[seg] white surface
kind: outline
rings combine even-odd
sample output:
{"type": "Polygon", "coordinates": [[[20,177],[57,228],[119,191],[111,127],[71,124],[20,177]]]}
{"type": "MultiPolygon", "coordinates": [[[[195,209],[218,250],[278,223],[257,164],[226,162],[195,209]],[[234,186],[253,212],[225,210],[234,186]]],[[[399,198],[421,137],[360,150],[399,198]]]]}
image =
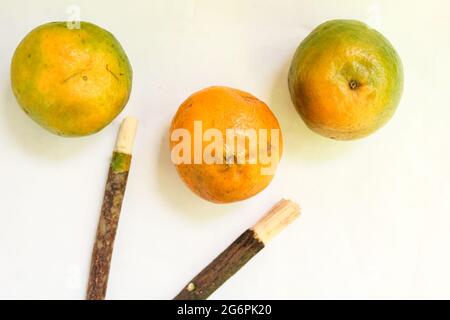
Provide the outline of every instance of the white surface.
{"type": "Polygon", "coordinates": [[[234,0],[162,1],[1,0],[0,21],[0,150],[1,154],[0,205],[0,298],[84,298],[91,253],[110,156],[120,122],[127,113],[140,119],[132,167],[113,258],[108,298],[168,299],[173,297],[189,279],[283,196],[300,202],[303,215],[215,294],[216,299],[277,298],[450,298],[450,207],[449,88],[450,62],[450,1],[286,1],[234,0]],[[96,23],[114,33],[126,50],[134,69],[133,93],[127,108],[110,126],[97,135],[79,139],[61,138],[46,132],[31,121],[17,106],[10,89],[9,74],[10,59],[17,44],[33,27],[46,22],[66,19],[68,4],[79,5],[82,19],[96,23]],[[290,102],[287,86],[287,70],[296,46],[316,25],[331,18],[355,18],[371,23],[390,39],[403,59],[406,80],[403,99],[392,121],[380,131],[367,139],[354,142],[338,142],[322,138],[306,129],[290,102]],[[274,181],[265,191],[250,200],[236,204],[219,206],[200,200],[183,185],[170,162],[167,141],[168,125],[179,104],[194,91],[214,84],[231,86],[251,92],[269,104],[281,122],[285,141],[284,156],[274,181]]]}

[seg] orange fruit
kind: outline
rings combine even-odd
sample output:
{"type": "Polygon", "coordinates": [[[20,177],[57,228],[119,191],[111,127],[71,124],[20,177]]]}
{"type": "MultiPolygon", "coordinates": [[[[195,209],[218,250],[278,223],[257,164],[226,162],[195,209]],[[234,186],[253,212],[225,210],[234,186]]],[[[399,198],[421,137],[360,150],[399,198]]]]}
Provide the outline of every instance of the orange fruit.
{"type": "Polygon", "coordinates": [[[33,30],[24,38],[15,51],[11,66],[11,81],[14,94],[20,106],[33,120],[46,129],[61,136],[85,136],[99,131],[111,122],[122,110],[126,104],[130,95],[132,82],[132,69],[125,52],[115,37],[107,31],[95,25],[81,21],[79,29],[69,29],[65,22],[56,22],[42,25],[33,30]]]}
{"type": "Polygon", "coordinates": [[[309,128],[326,137],[342,140],[362,138],[372,133],[384,125],[393,115],[400,100],[403,86],[403,72],[401,60],[393,47],[385,37],[361,22],[352,20],[333,20],[324,23],[317,27],[299,46],[294,56],[289,73],[289,87],[292,100],[297,110],[309,128]]]}
{"type": "Polygon", "coordinates": [[[183,156],[185,161],[176,164],[177,172],[186,185],[196,194],[206,200],[217,203],[228,203],[243,200],[255,195],[268,186],[272,179],[277,165],[282,153],[282,140],[280,127],[276,118],[267,105],[249,93],[226,87],[210,87],[193,94],[182,103],[172,121],[170,129],[170,145],[174,163],[174,154],[183,156]],[[211,154],[215,162],[205,162],[204,155],[210,144],[219,140],[218,136],[209,140],[204,138],[209,129],[215,129],[216,134],[222,136],[223,144],[218,146],[211,154]],[[257,159],[253,158],[255,149],[250,146],[250,135],[243,134],[244,130],[256,132],[258,143],[258,154],[257,159]],[[238,144],[236,139],[227,140],[227,129],[236,132],[236,137],[244,138],[245,144],[238,144]],[[177,151],[177,146],[189,139],[193,141],[200,137],[199,143],[191,143],[181,152],[177,151]],[[177,139],[177,132],[183,132],[187,135],[182,138],[177,139]],[[201,162],[195,161],[196,154],[202,157],[201,162]],[[198,135],[198,127],[201,123],[202,134],[198,135]],[[263,152],[267,156],[263,161],[263,152]],[[270,164],[267,157],[271,158],[270,164]],[[251,163],[250,159],[256,160],[251,163]]]}

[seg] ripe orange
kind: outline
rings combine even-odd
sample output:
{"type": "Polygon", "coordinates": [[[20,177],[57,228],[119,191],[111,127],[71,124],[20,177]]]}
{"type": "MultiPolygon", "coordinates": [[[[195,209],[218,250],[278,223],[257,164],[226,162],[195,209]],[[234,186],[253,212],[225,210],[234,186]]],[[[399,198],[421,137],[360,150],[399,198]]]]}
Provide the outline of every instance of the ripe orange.
{"type": "MultiPolygon", "coordinates": [[[[222,151],[223,163],[205,163],[204,158],[201,163],[195,164],[195,143],[190,144],[190,149],[180,153],[187,157],[188,161],[176,164],[177,171],[184,182],[194,193],[209,201],[217,203],[226,203],[244,200],[262,191],[272,181],[274,170],[268,174],[263,172],[271,165],[259,157],[255,163],[249,163],[249,156],[252,152],[249,148],[249,141],[246,137],[244,156],[246,163],[236,163],[239,156],[237,145],[233,148],[226,140],[227,129],[253,129],[258,131],[259,148],[266,151],[273,158],[272,168],[275,169],[282,152],[282,141],[281,132],[278,121],[267,105],[250,94],[239,90],[225,87],[210,87],[193,94],[180,106],[172,121],[170,130],[172,157],[176,147],[181,142],[173,140],[178,128],[190,135],[193,142],[196,137],[195,122],[201,123],[203,133],[212,128],[216,129],[224,138],[223,150],[217,150],[212,153],[217,159],[222,151]],[[268,129],[267,141],[260,140],[263,135],[259,133],[258,129],[268,129]],[[274,131],[278,132],[278,140],[274,131]],[[231,161],[235,163],[226,163],[231,161]]],[[[202,156],[211,141],[206,141],[201,135],[200,149],[202,156]]]]}

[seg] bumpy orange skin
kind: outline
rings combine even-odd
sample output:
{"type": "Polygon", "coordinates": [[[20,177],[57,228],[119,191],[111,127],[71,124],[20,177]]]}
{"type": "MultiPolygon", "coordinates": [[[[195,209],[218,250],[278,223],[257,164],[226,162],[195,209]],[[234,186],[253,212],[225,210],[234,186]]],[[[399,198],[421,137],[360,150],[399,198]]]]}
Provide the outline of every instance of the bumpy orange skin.
{"type": "Polygon", "coordinates": [[[12,89],[19,104],[26,113],[41,126],[54,133],[63,136],[84,136],[97,132],[106,126],[122,111],[130,96],[132,81],[132,69],[124,50],[114,36],[105,30],[93,24],[82,22],[80,29],[68,29],[65,22],[56,22],[42,25],[29,33],[18,46],[13,57],[11,67],[11,75],[12,89]]]}
{"type": "Polygon", "coordinates": [[[289,73],[289,87],[292,100],[299,113],[310,129],[326,137],[341,140],[348,140],[362,138],[381,128],[393,115],[400,100],[403,87],[403,70],[401,61],[395,50],[386,38],[376,31],[361,22],[352,20],[333,20],[324,23],[317,27],[299,46],[294,56],[289,73]]]}
{"type": "MultiPolygon", "coordinates": [[[[202,121],[203,132],[210,128],[215,128],[221,131],[225,138],[226,129],[267,129],[270,134],[270,129],[278,129],[279,135],[278,149],[272,141],[272,136],[268,136],[268,147],[273,152],[278,153],[280,160],[282,152],[282,139],[280,126],[276,118],[267,105],[250,94],[242,91],[226,87],[210,87],[193,94],[180,106],[172,121],[169,134],[170,137],[175,129],[183,128],[189,131],[193,140],[194,134],[194,121],[202,121]]],[[[196,194],[204,199],[216,203],[227,203],[239,201],[252,197],[267,187],[274,176],[261,174],[261,169],[268,166],[259,161],[255,164],[205,164],[194,164],[194,148],[192,144],[191,155],[191,164],[180,164],[176,166],[178,173],[187,186],[196,194]]],[[[179,142],[170,141],[171,150],[179,142]]],[[[203,148],[211,142],[203,142],[203,148]]],[[[246,143],[246,151],[248,154],[248,147],[246,143]]]]}

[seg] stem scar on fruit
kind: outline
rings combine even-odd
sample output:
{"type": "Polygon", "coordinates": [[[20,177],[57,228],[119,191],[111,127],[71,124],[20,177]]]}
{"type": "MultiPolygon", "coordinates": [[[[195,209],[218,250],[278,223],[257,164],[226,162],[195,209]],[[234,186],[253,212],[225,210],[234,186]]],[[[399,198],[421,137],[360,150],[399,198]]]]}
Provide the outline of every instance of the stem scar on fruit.
{"type": "Polygon", "coordinates": [[[359,87],[359,83],[355,80],[350,80],[349,82],[349,86],[351,90],[355,90],[359,87]]]}

